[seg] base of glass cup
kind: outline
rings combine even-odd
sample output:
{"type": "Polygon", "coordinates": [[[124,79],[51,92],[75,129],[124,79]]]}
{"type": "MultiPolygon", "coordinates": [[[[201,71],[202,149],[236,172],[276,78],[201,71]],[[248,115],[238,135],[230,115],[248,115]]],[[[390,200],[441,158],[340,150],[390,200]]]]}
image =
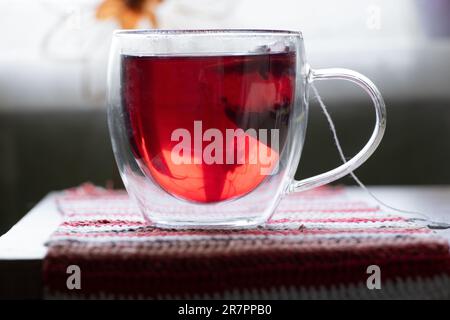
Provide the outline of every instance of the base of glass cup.
{"type": "Polygon", "coordinates": [[[210,221],[184,220],[185,221],[177,220],[152,220],[145,218],[149,225],[159,228],[166,229],[226,229],[230,230],[249,229],[255,228],[264,225],[268,220],[259,218],[237,218],[226,220],[210,221]]]}

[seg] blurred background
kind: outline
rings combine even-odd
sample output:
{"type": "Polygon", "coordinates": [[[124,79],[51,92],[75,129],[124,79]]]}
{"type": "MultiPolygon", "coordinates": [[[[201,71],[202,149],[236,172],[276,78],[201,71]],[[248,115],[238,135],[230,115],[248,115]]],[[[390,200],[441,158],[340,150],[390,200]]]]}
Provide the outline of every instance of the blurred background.
{"type": "MultiPolygon", "coordinates": [[[[357,175],[368,185],[407,185],[450,184],[450,0],[275,0],[0,0],[0,235],[8,229],[48,192],[74,186],[89,181],[99,185],[121,187],[121,182],[116,169],[107,130],[105,96],[107,58],[112,30],[120,28],[254,28],[299,30],[303,32],[308,59],[313,68],[342,67],[354,69],[373,79],[385,98],[388,111],[388,125],[385,137],[376,153],[357,171],[357,175]]],[[[374,123],[374,116],[370,100],[360,89],[342,82],[318,83],[318,88],[334,119],[346,155],[350,157],[358,151],[370,136],[374,123]]],[[[335,167],[340,161],[325,119],[313,98],[311,102],[307,139],[297,177],[307,177],[335,167]]],[[[337,183],[352,184],[352,180],[346,176],[337,183]]]]}

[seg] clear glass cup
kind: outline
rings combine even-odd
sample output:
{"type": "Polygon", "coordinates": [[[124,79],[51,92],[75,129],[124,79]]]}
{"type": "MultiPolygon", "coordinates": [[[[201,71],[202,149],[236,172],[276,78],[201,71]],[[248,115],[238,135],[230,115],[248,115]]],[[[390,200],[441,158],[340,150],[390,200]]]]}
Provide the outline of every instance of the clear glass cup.
{"type": "Polygon", "coordinates": [[[114,33],[109,62],[108,79],[108,119],[113,148],[119,170],[125,186],[131,198],[135,200],[149,225],[167,228],[240,228],[253,227],[263,224],[270,218],[283,196],[291,192],[299,192],[331,182],[355,170],[374,152],[383,135],[386,121],[385,106],[379,91],[371,81],[359,73],[345,69],[312,69],[306,61],[302,33],[289,31],[249,30],[122,30],[114,33]],[[375,107],[376,123],[372,136],[362,150],[347,162],[332,170],[300,181],[294,179],[305,139],[308,111],[308,88],[314,80],[341,79],[350,81],[362,87],[372,98],[375,107]]]}

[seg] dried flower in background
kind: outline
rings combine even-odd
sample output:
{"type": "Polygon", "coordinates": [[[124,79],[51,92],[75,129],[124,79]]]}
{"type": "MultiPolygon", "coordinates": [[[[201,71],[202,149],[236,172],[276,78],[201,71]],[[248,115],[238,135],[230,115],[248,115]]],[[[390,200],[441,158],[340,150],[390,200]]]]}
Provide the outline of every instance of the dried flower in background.
{"type": "Polygon", "coordinates": [[[99,19],[108,19],[113,18],[117,20],[123,29],[132,29],[136,27],[140,19],[145,18],[149,19],[151,24],[155,29],[158,25],[155,13],[156,7],[164,0],[104,0],[97,9],[96,16],[99,19]]]}

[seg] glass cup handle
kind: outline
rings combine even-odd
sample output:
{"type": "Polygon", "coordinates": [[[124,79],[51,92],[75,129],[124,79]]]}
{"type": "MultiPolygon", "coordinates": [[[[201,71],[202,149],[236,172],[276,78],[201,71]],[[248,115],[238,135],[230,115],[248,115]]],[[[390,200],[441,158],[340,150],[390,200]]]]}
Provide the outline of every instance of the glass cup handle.
{"type": "Polygon", "coordinates": [[[336,180],[348,174],[356,169],[368,159],[376,149],[382,139],[386,125],[386,111],[384,101],[378,89],[371,80],[359,73],[348,69],[335,68],[310,70],[308,77],[308,84],[316,80],[338,79],[350,81],[358,85],[368,93],[372,100],[375,108],[376,122],[374,130],[368,142],[354,157],[338,167],[327,172],[308,178],[299,181],[295,180],[289,185],[288,192],[299,192],[326,184],[336,180]]]}

